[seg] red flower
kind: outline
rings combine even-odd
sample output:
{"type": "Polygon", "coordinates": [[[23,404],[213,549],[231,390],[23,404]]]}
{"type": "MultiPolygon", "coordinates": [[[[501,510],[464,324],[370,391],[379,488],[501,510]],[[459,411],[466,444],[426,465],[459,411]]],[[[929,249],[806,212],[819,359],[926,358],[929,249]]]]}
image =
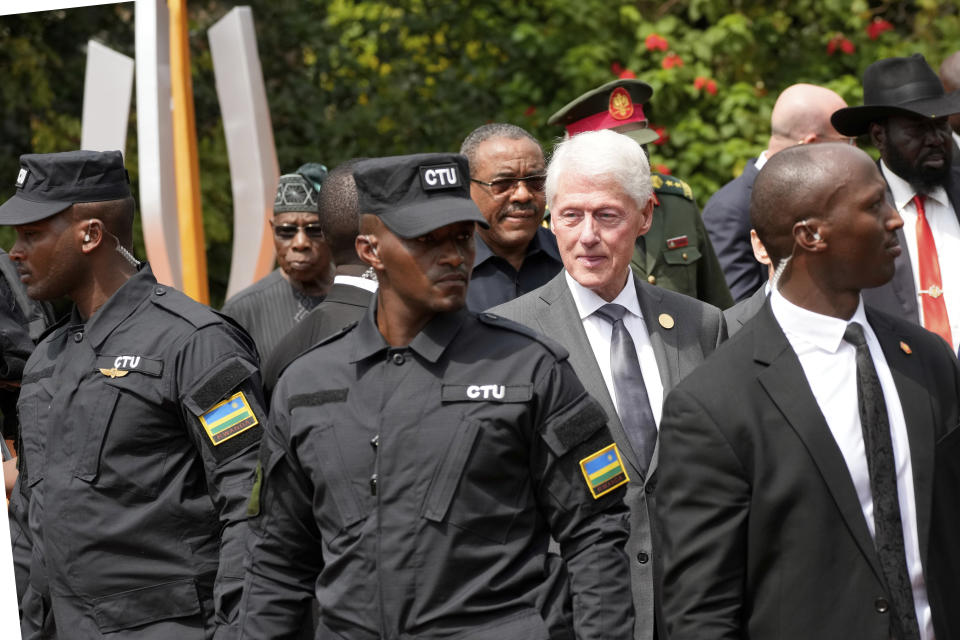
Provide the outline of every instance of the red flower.
{"type": "Polygon", "coordinates": [[[826,49],[828,55],[833,55],[838,48],[846,55],[852,55],[855,51],[855,45],[841,34],[836,34],[828,43],[826,49]]]}
{"type": "Polygon", "coordinates": [[[707,78],[702,76],[697,76],[694,81],[693,85],[696,90],[699,90],[703,88],[707,82],[707,78]]]}
{"type": "Polygon", "coordinates": [[[524,112],[524,115],[529,117],[534,115],[536,111],[536,107],[533,105],[529,105],[524,112]]]}
{"type": "Polygon", "coordinates": [[[664,69],[669,69],[675,67],[682,67],[684,64],[682,59],[679,55],[671,53],[664,57],[661,64],[664,69]]]}
{"type": "Polygon", "coordinates": [[[660,164],[656,164],[653,168],[656,173],[667,175],[671,175],[671,171],[666,165],[660,164]]]}
{"type": "Polygon", "coordinates": [[[666,131],[664,127],[660,126],[652,126],[653,131],[658,134],[659,138],[652,143],[659,146],[665,144],[669,139],[669,135],[666,131]]]}
{"type": "Polygon", "coordinates": [[[884,19],[879,18],[875,18],[871,23],[867,25],[866,30],[868,37],[872,40],[876,40],[884,31],[894,30],[894,25],[890,22],[884,19]]]}
{"type": "Polygon", "coordinates": [[[664,51],[668,50],[668,44],[667,40],[655,33],[653,33],[646,38],[645,42],[645,46],[648,51],[653,51],[657,50],[664,51]]]}
{"type": "Polygon", "coordinates": [[[610,65],[611,72],[615,75],[619,76],[623,72],[623,68],[619,62],[615,61],[610,65]]]}
{"type": "Polygon", "coordinates": [[[713,95],[717,95],[717,85],[715,81],[711,79],[707,81],[705,89],[709,94],[713,95]]]}
{"type": "Polygon", "coordinates": [[[626,69],[619,74],[619,78],[624,79],[632,79],[636,78],[636,74],[632,71],[628,69],[626,69]]]}

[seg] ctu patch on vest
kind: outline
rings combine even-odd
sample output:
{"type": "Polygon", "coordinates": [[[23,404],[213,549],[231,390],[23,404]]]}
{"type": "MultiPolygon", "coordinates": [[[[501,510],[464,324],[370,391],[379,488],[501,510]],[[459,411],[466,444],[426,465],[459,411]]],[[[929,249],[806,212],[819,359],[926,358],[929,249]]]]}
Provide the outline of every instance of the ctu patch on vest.
{"type": "Polygon", "coordinates": [[[595,500],[618,487],[629,482],[629,478],[624,467],[617,445],[614,443],[579,461],[580,466],[589,489],[595,500]]]}
{"type": "Polygon", "coordinates": [[[239,391],[226,400],[216,405],[200,416],[200,421],[214,446],[221,444],[241,433],[257,425],[258,421],[243,392],[239,391]]]}
{"type": "Polygon", "coordinates": [[[513,403],[530,401],[533,393],[531,384],[515,385],[491,384],[474,384],[472,385],[442,385],[441,402],[462,402],[467,401],[513,403]]]}
{"type": "Polygon", "coordinates": [[[122,377],[131,372],[135,372],[157,377],[161,375],[163,370],[163,362],[159,360],[153,360],[137,355],[106,355],[97,357],[96,366],[103,375],[113,378],[122,377]]]}
{"type": "Polygon", "coordinates": [[[421,186],[424,191],[447,189],[461,186],[463,184],[459,172],[458,164],[453,163],[448,164],[419,167],[421,186]]]}

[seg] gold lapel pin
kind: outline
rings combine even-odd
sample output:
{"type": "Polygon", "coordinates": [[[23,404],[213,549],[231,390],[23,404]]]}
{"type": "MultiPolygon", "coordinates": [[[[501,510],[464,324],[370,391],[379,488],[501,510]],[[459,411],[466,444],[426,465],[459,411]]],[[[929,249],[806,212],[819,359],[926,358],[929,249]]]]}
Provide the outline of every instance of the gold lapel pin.
{"type": "Polygon", "coordinates": [[[660,324],[663,328],[667,329],[671,329],[675,326],[675,322],[674,318],[670,315],[666,313],[661,313],[658,318],[660,324]]]}
{"type": "Polygon", "coordinates": [[[906,342],[902,341],[899,344],[900,348],[904,353],[908,355],[912,354],[912,349],[906,342]]]}

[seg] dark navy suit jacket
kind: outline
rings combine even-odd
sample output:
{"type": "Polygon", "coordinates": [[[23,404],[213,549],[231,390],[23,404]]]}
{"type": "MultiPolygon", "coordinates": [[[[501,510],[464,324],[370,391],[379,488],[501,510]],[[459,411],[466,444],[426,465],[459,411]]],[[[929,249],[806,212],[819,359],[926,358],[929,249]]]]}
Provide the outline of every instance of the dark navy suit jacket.
{"type": "Polygon", "coordinates": [[[749,207],[753,184],[759,172],[755,166],[756,158],[751,158],[740,176],[725,185],[710,198],[703,210],[703,221],[717,255],[727,283],[735,301],[746,299],[756,291],[767,280],[767,268],[755,260],[750,241],[750,222],[749,207]]]}

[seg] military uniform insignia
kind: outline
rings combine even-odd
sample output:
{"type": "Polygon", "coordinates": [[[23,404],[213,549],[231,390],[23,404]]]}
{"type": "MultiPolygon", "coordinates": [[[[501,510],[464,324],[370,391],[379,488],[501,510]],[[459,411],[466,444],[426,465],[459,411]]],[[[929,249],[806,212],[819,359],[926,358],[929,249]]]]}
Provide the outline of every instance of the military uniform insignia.
{"type": "Polygon", "coordinates": [[[661,176],[657,174],[653,174],[651,177],[651,183],[654,189],[660,189],[663,185],[663,180],[661,176]]]}
{"type": "Polygon", "coordinates": [[[906,354],[908,355],[912,354],[912,350],[910,346],[905,342],[904,341],[900,341],[899,346],[902,351],[906,354]]]}
{"type": "Polygon", "coordinates": [[[18,176],[16,181],[16,185],[18,188],[23,186],[25,182],[26,178],[28,174],[28,170],[22,167],[19,171],[18,176]]]}
{"type": "Polygon", "coordinates": [[[608,111],[613,118],[619,120],[624,120],[633,116],[634,112],[633,100],[627,90],[622,87],[617,87],[610,95],[608,111]]]}
{"type": "Polygon", "coordinates": [[[614,443],[583,459],[579,463],[588,487],[595,500],[630,481],[624,466],[617,445],[614,443]]]}
{"type": "Polygon", "coordinates": [[[200,421],[214,446],[218,445],[255,426],[259,423],[243,392],[236,393],[228,399],[216,405],[200,416],[200,421]]]}
{"type": "Polygon", "coordinates": [[[163,361],[146,358],[140,355],[100,355],[95,362],[100,373],[111,378],[117,378],[125,376],[131,372],[157,377],[161,376],[163,371],[163,361]]]}
{"type": "Polygon", "coordinates": [[[668,329],[672,329],[675,325],[675,321],[673,317],[669,314],[665,313],[661,313],[658,318],[659,323],[663,328],[668,329]]]}
{"type": "Polygon", "coordinates": [[[673,237],[666,240],[666,245],[668,249],[675,249],[688,246],[689,240],[687,235],[682,235],[680,236],[673,237]]]}

